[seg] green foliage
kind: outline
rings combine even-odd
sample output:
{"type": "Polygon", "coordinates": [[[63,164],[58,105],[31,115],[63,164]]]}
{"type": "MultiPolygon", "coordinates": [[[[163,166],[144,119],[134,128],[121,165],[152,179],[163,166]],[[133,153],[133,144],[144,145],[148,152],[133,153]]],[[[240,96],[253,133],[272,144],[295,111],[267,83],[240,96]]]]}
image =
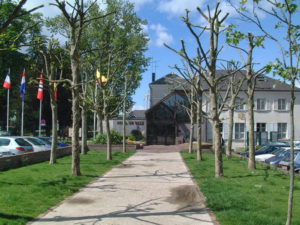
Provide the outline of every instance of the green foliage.
{"type": "MultiPolygon", "coordinates": [[[[220,224],[225,225],[266,225],[264,224],[280,225],[285,224],[286,216],[286,200],[289,194],[289,177],[276,168],[271,168],[262,164],[257,164],[257,170],[248,170],[248,161],[237,157],[228,158],[223,162],[225,177],[216,179],[214,175],[215,171],[214,162],[214,154],[203,154],[204,160],[200,162],[196,160],[196,153],[190,154],[184,151],[182,154],[187,165],[205,197],[207,206],[212,210],[220,224]]],[[[298,176],[295,181],[295,189],[293,215],[293,224],[300,224],[300,209],[300,205],[296,203],[300,202],[300,179],[298,176]]]]}
{"type": "Polygon", "coordinates": [[[113,152],[113,160],[106,160],[106,153],[103,151],[89,151],[87,155],[83,155],[80,157],[81,163],[81,168],[82,176],[72,176],[70,170],[72,162],[71,155],[57,160],[57,164],[51,165],[47,162],[32,165],[6,171],[1,171],[0,176],[0,206],[1,210],[0,215],[0,224],[5,224],[16,225],[25,224],[47,210],[51,207],[56,205],[65,198],[73,194],[93,180],[120,163],[128,157],[130,156],[135,152],[128,152],[124,153],[118,152],[113,152]]]}
{"type": "Polygon", "coordinates": [[[130,135],[128,135],[129,140],[135,141],[139,141],[143,139],[144,138],[140,130],[132,130],[130,135]]]}
{"type": "MultiPolygon", "coordinates": [[[[114,144],[118,144],[122,143],[123,136],[118,132],[114,130],[112,130],[110,131],[111,139],[111,143],[114,144]]],[[[107,134],[105,133],[101,134],[99,134],[97,135],[95,140],[95,144],[107,144],[107,134]]]]}

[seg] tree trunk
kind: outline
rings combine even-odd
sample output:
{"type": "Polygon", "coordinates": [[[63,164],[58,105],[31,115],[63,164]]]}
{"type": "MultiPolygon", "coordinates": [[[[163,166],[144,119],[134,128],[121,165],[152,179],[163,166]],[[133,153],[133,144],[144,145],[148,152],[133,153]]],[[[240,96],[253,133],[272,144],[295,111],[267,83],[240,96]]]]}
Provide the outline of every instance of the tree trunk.
{"type": "Polygon", "coordinates": [[[191,90],[190,103],[190,125],[191,123],[190,127],[190,131],[189,146],[189,153],[191,154],[193,151],[193,141],[194,131],[195,117],[194,119],[195,115],[195,107],[194,103],[195,95],[193,86],[191,90]]]}
{"type": "Polygon", "coordinates": [[[202,131],[202,126],[201,122],[202,116],[202,95],[200,95],[199,97],[198,95],[197,108],[197,160],[200,161],[202,160],[202,145],[201,147],[202,139],[201,135],[202,131]]]}
{"type": "Polygon", "coordinates": [[[256,168],[255,159],[255,155],[254,134],[254,111],[253,113],[254,106],[253,101],[255,85],[255,77],[253,77],[252,70],[252,57],[254,45],[253,42],[253,36],[250,32],[248,35],[249,46],[247,64],[247,70],[246,74],[247,78],[247,86],[248,102],[249,110],[248,108],[249,122],[249,161],[248,168],[250,169],[254,169],[256,168]]]}
{"type": "Polygon", "coordinates": [[[254,114],[253,110],[254,106],[253,101],[253,93],[249,93],[251,94],[248,94],[248,104],[249,110],[248,108],[249,122],[249,160],[248,169],[254,169],[256,168],[255,159],[255,152],[254,135],[254,114]]]}
{"type": "Polygon", "coordinates": [[[230,107],[229,112],[229,126],[228,139],[227,143],[226,154],[227,158],[230,158],[232,153],[232,146],[233,132],[234,116],[234,108],[232,107],[230,107]]]}
{"type": "Polygon", "coordinates": [[[102,133],[103,135],[103,116],[102,112],[97,112],[97,129],[101,135],[102,133]]]}
{"type": "Polygon", "coordinates": [[[112,154],[111,137],[109,121],[108,108],[108,107],[106,99],[106,91],[107,90],[103,89],[103,94],[104,104],[103,108],[105,124],[106,128],[107,140],[107,160],[112,160],[112,154]]]}
{"type": "Polygon", "coordinates": [[[195,116],[194,110],[194,106],[191,106],[191,110],[190,114],[191,112],[190,121],[191,119],[190,124],[191,124],[190,126],[190,130],[189,145],[189,153],[191,154],[193,151],[193,144],[194,128],[194,114],[195,116]]]}
{"type": "Polygon", "coordinates": [[[106,131],[107,135],[107,160],[112,160],[112,151],[111,147],[112,149],[111,142],[111,136],[110,131],[109,120],[108,116],[105,116],[106,131]]]}
{"type": "Polygon", "coordinates": [[[49,90],[50,94],[50,100],[52,116],[52,143],[51,148],[50,159],[49,164],[55,164],[56,162],[56,158],[57,140],[57,105],[56,101],[55,101],[53,84],[50,84],[49,90]]]}
{"type": "Polygon", "coordinates": [[[89,149],[88,150],[87,139],[87,117],[86,104],[87,103],[83,102],[82,113],[82,133],[81,154],[87,154],[87,153],[89,149]]]}
{"type": "Polygon", "coordinates": [[[79,57],[78,50],[79,49],[75,48],[76,44],[75,37],[75,30],[71,28],[71,45],[70,56],[71,60],[72,80],[72,113],[73,111],[72,118],[73,122],[72,131],[72,174],[76,176],[77,176],[81,175],[80,168],[80,151],[79,138],[80,116],[80,112],[79,103],[80,99],[79,94],[79,87],[78,83],[79,77],[79,57]]]}
{"type": "Polygon", "coordinates": [[[291,87],[291,93],[290,112],[290,144],[291,148],[290,155],[290,186],[288,202],[288,209],[286,225],[290,225],[292,222],[293,201],[294,191],[294,181],[295,177],[294,166],[294,127],[295,126],[294,121],[294,112],[295,96],[294,92],[295,86],[295,77],[292,78],[291,87]]]}
{"type": "Polygon", "coordinates": [[[124,88],[125,94],[124,98],[125,98],[123,106],[123,123],[122,127],[123,131],[123,151],[125,154],[126,150],[126,106],[127,90],[127,76],[125,76],[125,84],[124,88]]]}
{"type": "Polygon", "coordinates": [[[212,110],[211,108],[213,120],[212,118],[213,126],[213,144],[215,152],[215,175],[217,178],[222,177],[224,176],[223,171],[222,151],[221,145],[221,141],[220,124],[218,114],[218,107],[217,95],[214,89],[212,88],[211,87],[210,94],[211,104],[212,110]]]}

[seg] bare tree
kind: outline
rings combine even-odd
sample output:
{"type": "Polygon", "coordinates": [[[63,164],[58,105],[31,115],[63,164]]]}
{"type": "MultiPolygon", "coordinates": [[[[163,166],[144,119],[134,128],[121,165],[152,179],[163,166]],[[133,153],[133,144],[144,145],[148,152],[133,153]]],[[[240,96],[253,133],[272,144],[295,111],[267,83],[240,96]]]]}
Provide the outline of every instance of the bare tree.
{"type": "Polygon", "coordinates": [[[237,74],[241,71],[239,71],[238,65],[234,65],[233,63],[230,63],[231,66],[227,69],[230,74],[233,70],[237,72],[234,73],[230,75],[232,76],[229,78],[230,94],[230,101],[228,106],[229,116],[229,128],[227,145],[226,150],[226,155],[228,158],[231,157],[232,149],[232,140],[233,132],[234,116],[235,108],[244,103],[242,102],[241,102],[237,104],[236,101],[237,99],[243,84],[244,84],[245,78],[246,77],[237,74]]]}
{"type": "Polygon", "coordinates": [[[58,135],[57,132],[57,103],[55,97],[55,83],[61,82],[63,73],[63,57],[61,53],[62,49],[59,46],[57,41],[52,39],[47,41],[48,43],[40,44],[38,42],[38,48],[43,57],[45,65],[45,70],[46,80],[50,84],[48,85],[50,97],[51,110],[52,120],[52,143],[51,147],[50,160],[49,164],[53,164],[56,163],[56,152],[58,135]],[[57,78],[57,66],[60,70],[60,74],[59,78],[57,78]],[[46,47],[47,44],[49,45],[46,47]]]}
{"type": "Polygon", "coordinates": [[[210,106],[211,106],[209,118],[213,124],[213,144],[215,152],[215,173],[216,177],[223,177],[222,148],[221,149],[220,115],[224,107],[224,103],[228,97],[228,89],[225,93],[222,104],[220,103],[219,86],[228,76],[228,75],[217,77],[216,68],[219,52],[220,54],[219,41],[219,37],[222,32],[221,28],[224,21],[225,21],[229,14],[227,13],[224,17],[220,18],[221,12],[219,8],[220,3],[217,3],[214,12],[213,12],[208,5],[208,13],[206,14],[199,8],[197,8],[198,11],[208,24],[208,27],[204,27],[197,25],[193,25],[190,20],[189,11],[186,11],[186,16],[183,20],[195,39],[197,44],[197,57],[191,57],[187,52],[185,43],[182,39],[181,43],[182,47],[180,51],[173,50],[187,61],[190,66],[197,72],[208,86],[210,102],[210,106]],[[209,48],[207,52],[204,49],[204,45],[200,38],[205,31],[209,31],[209,48]],[[200,29],[200,33],[198,35],[196,29],[200,29]]]}

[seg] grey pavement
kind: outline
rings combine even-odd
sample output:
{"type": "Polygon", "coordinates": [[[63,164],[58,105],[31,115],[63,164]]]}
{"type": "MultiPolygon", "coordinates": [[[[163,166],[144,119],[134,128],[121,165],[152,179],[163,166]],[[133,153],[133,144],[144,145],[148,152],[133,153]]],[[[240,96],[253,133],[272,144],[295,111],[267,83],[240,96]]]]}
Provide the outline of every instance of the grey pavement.
{"type": "Polygon", "coordinates": [[[213,216],[205,207],[203,197],[194,183],[178,151],[172,151],[172,147],[160,146],[147,147],[129,158],[120,165],[106,173],[103,177],[98,178],[82,189],[45,213],[41,215],[33,222],[28,224],[86,224],[90,225],[95,224],[115,225],[154,224],[190,225],[195,224],[200,225],[217,224],[213,216]]]}

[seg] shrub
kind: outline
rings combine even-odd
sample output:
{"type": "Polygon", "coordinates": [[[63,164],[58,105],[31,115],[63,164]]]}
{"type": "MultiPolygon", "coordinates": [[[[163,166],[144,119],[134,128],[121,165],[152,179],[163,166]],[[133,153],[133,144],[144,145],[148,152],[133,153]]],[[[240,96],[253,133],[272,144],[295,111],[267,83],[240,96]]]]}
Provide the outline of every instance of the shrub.
{"type": "MultiPolygon", "coordinates": [[[[111,130],[111,143],[114,144],[120,144],[122,141],[122,135],[118,132],[114,130],[111,130]]],[[[107,142],[107,134],[105,133],[101,134],[99,134],[97,135],[95,140],[95,144],[106,144],[107,142]]]]}
{"type": "Polygon", "coordinates": [[[130,138],[134,138],[129,140],[133,140],[138,141],[143,139],[143,136],[140,130],[132,130],[131,133],[132,137],[130,138]]]}

